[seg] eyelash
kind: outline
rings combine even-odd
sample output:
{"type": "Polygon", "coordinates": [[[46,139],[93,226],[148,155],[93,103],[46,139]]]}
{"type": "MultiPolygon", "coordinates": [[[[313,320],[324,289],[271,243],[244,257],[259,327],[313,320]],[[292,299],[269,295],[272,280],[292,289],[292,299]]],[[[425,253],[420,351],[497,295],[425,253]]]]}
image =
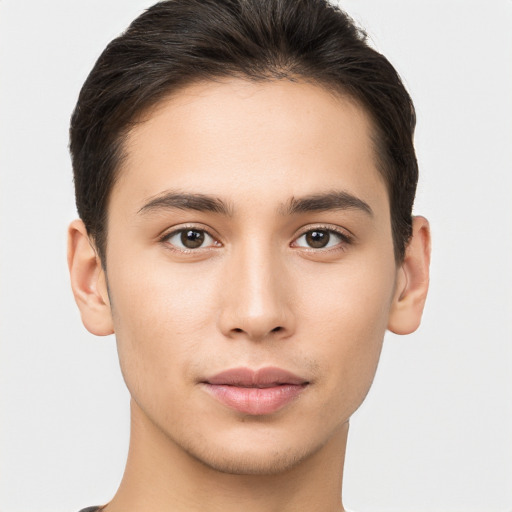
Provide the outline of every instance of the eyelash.
{"type": "MultiPolygon", "coordinates": [[[[345,231],[343,231],[336,227],[328,225],[318,225],[309,228],[301,232],[295,237],[290,245],[300,248],[309,252],[318,252],[345,251],[347,246],[353,244],[353,236],[345,231]],[[300,238],[315,231],[327,232],[330,236],[333,234],[341,240],[333,247],[329,248],[321,248],[307,247],[294,245],[300,238]]],[[[188,225],[166,233],[160,237],[159,241],[165,244],[171,250],[181,253],[189,254],[190,253],[196,253],[218,247],[223,245],[215,236],[210,233],[208,229],[194,225],[188,225]],[[199,247],[195,249],[185,248],[178,248],[168,241],[173,237],[188,230],[204,233],[215,242],[207,247],[199,247]]]]}
{"type": "Polygon", "coordinates": [[[197,253],[200,251],[210,250],[211,249],[222,245],[215,236],[211,234],[209,230],[203,227],[195,225],[186,225],[165,234],[159,238],[159,241],[164,244],[165,244],[168,249],[181,253],[189,254],[192,253],[197,253]],[[187,231],[192,231],[204,233],[215,242],[209,246],[205,247],[199,247],[196,249],[183,248],[179,248],[170,243],[169,240],[174,236],[187,231]]]}
{"type": "Polygon", "coordinates": [[[325,232],[332,236],[333,234],[340,240],[335,246],[328,248],[318,248],[298,246],[303,250],[310,252],[321,252],[323,253],[339,251],[345,251],[347,247],[354,242],[353,236],[340,228],[330,225],[318,225],[316,226],[308,227],[308,229],[302,232],[294,238],[292,244],[296,244],[298,240],[308,234],[316,231],[325,232]]]}

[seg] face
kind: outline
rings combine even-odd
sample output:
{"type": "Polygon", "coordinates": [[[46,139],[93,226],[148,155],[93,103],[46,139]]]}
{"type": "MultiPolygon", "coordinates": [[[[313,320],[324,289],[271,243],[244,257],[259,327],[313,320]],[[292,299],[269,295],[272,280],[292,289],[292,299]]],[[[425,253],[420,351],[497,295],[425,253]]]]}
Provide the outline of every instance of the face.
{"type": "Polygon", "coordinates": [[[125,159],[110,199],[106,261],[110,304],[123,374],[139,414],[163,432],[167,441],[213,468],[236,473],[266,473],[285,470],[314,453],[339,434],[368,391],[375,372],[395,290],[397,269],[393,254],[388,195],[376,165],[369,118],[355,102],[310,84],[282,81],[255,84],[236,80],[192,85],[163,102],[129,133],[125,159]]]}

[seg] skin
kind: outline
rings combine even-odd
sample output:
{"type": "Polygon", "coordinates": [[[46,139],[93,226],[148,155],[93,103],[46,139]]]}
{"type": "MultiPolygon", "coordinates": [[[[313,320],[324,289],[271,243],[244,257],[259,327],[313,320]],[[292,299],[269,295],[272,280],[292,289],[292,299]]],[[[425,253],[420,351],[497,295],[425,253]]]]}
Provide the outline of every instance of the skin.
{"type": "Polygon", "coordinates": [[[131,445],[125,475],[115,498],[105,507],[109,512],[218,511],[342,511],[341,491],[343,465],[349,418],[365,398],[374,377],[386,328],[404,335],[418,328],[428,287],[430,240],[427,220],[414,218],[414,234],[402,263],[394,261],[388,194],[376,166],[371,123],[363,109],[349,97],[337,96],[316,85],[287,81],[256,83],[233,79],[192,85],[161,102],[130,132],[125,148],[127,156],[109,202],[106,274],[81,221],[73,222],[69,231],[69,262],[73,289],[86,328],[98,335],[116,334],[120,363],[131,397],[131,445]],[[241,366],[255,369],[273,365],[292,372],[310,382],[297,398],[273,414],[250,415],[228,408],[205,391],[201,382],[220,371],[241,366]],[[294,201],[335,192],[348,194],[369,206],[343,204],[323,210],[291,211],[294,201]],[[168,194],[201,194],[221,200],[227,212],[172,207],[160,198],[168,194]],[[181,244],[181,229],[194,229],[205,239],[203,246],[188,250],[181,244]],[[314,229],[330,240],[326,247],[310,247],[314,229]]]}

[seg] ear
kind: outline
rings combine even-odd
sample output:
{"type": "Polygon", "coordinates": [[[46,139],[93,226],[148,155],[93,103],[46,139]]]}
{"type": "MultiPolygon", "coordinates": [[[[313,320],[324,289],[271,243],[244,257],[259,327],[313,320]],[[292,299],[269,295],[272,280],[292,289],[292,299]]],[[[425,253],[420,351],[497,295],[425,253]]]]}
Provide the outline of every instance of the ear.
{"type": "Polygon", "coordinates": [[[100,259],[93,244],[89,238],[84,223],[80,220],[74,220],[68,228],[68,265],[70,274],[72,290],[81,315],[82,321],[87,330],[93,334],[100,336],[112,334],[114,331],[105,273],[102,267],[100,259]]]}
{"type": "Polygon", "coordinates": [[[406,250],[404,261],[398,271],[395,292],[389,318],[388,329],[397,334],[409,334],[413,332],[419,327],[427,295],[429,283],[429,272],[431,245],[429,222],[424,218],[419,216],[413,218],[413,233],[406,250]]]}

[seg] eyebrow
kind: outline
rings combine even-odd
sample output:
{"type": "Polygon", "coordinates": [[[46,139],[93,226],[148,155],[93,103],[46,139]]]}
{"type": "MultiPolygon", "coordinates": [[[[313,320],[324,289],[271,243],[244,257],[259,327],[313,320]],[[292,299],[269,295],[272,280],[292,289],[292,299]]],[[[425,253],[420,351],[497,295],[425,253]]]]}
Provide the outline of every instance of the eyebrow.
{"type": "Polygon", "coordinates": [[[333,210],[359,210],[373,217],[373,212],[368,203],[346,191],[331,191],[331,192],[315,194],[299,198],[291,198],[284,210],[284,215],[292,215],[301,213],[326,211],[333,210]]]}
{"type": "MultiPolygon", "coordinates": [[[[292,197],[288,202],[279,209],[281,214],[290,216],[303,213],[336,210],[360,210],[373,217],[373,212],[370,206],[363,200],[345,191],[330,191],[332,192],[314,194],[299,198],[292,197]]],[[[191,210],[216,213],[228,216],[233,216],[233,208],[220,198],[204,194],[194,193],[167,192],[151,199],[139,209],[138,214],[170,209],[191,210]]]]}
{"type": "Polygon", "coordinates": [[[160,210],[176,209],[185,210],[193,210],[203,212],[210,212],[222,214],[228,216],[232,216],[232,208],[220,198],[197,193],[192,193],[167,192],[152,199],[143,206],[138,212],[138,214],[160,210]]]}

